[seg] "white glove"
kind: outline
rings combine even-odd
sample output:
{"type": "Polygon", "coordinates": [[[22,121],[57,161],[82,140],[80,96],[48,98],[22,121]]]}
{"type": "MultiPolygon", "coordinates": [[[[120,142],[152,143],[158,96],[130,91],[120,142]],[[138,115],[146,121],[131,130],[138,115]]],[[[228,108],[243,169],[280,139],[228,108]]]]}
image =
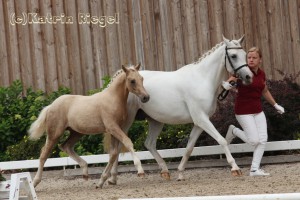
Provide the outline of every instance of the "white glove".
{"type": "Polygon", "coordinates": [[[274,106],[278,113],[283,114],[285,112],[284,108],[276,103],[274,106]]]}
{"type": "Polygon", "coordinates": [[[225,90],[229,90],[233,88],[234,86],[229,83],[230,82],[224,81],[222,82],[222,86],[225,90]]]}

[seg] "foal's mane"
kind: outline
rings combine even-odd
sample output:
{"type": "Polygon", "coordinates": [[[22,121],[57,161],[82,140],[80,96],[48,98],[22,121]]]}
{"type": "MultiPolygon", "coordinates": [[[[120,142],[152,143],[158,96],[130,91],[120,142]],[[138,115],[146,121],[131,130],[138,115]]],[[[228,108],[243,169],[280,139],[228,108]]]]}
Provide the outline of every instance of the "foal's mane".
{"type": "Polygon", "coordinates": [[[217,49],[225,43],[223,42],[221,42],[217,44],[213,47],[212,48],[212,49],[204,53],[198,60],[199,61],[194,62],[194,64],[198,64],[200,62],[206,57],[212,53],[217,49]]]}
{"type": "MultiPolygon", "coordinates": [[[[116,71],[114,75],[112,77],[109,83],[106,88],[108,88],[117,77],[124,72],[123,69],[119,69],[121,70],[116,71]]],[[[132,67],[135,65],[129,65],[126,67],[132,67]]]]}

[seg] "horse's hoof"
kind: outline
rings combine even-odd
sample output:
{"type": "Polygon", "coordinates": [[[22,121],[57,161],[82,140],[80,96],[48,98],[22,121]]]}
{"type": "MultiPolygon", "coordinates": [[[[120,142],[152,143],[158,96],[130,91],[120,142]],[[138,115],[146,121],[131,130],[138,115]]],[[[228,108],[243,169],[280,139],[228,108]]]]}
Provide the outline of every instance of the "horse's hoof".
{"type": "Polygon", "coordinates": [[[144,178],[145,177],[145,173],[138,173],[138,175],[137,173],[138,177],[140,177],[144,178]]]}
{"type": "Polygon", "coordinates": [[[87,181],[89,178],[89,176],[87,175],[83,175],[83,179],[87,181]]]}
{"type": "Polygon", "coordinates": [[[240,169],[238,170],[232,170],[231,172],[232,176],[238,177],[243,175],[241,170],[240,169]]]}
{"type": "Polygon", "coordinates": [[[114,181],[108,181],[108,184],[111,185],[115,185],[118,184],[114,181]]]}
{"type": "Polygon", "coordinates": [[[169,172],[162,172],[161,175],[161,177],[167,180],[170,180],[170,176],[169,172]]]}

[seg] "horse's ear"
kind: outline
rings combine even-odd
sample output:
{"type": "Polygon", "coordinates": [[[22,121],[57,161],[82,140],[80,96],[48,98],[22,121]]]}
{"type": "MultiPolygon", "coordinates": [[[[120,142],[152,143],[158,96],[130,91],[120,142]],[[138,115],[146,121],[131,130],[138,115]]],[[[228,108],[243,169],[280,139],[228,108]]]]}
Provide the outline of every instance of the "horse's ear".
{"type": "Polygon", "coordinates": [[[135,69],[138,71],[140,69],[141,63],[137,63],[139,64],[135,66],[135,69]]]}
{"type": "Polygon", "coordinates": [[[222,33],[222,35],[224,42],[228,43],[230,41],[226,38],[225,37],[222,33]]]}
{"type": "Polygon", "coordinates": [[[244,36],[246,35],[243,35],[238,41],[240,44],[244,41],[244,36]]]}
{"type": "Polygon", "coordinates": [[[122,69],[126,74],[128,70],[123,64],[122,66],[122,69]]]}

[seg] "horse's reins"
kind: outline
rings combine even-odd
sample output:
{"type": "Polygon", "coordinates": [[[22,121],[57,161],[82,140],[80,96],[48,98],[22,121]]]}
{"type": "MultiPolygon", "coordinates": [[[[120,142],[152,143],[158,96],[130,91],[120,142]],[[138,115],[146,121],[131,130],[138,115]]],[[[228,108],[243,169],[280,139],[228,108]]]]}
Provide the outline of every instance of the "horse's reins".
{"type": "MultiPolygon", "coordinates": [[[[226,59],[227,57],[229,64],[230,62],[230,65],[234,72],[234,76],[237,77],[238,77],[237,74],[238,70],[242,69],[243,67],[247,67],[248,65],[247,63],[243,65],[242,65],[235,69],[229,56],[228,51],[228,50],[233,49],[242,49],[242,47],[227,47],[226,45],[225,50],[225,54],[226,52],[225,59],[225,68],[228,72],[226,64],[226,59]]],[[[221,93],[218,96],[218,100],[220,101],[224,100],[227,96],[229,92],[229,90],[223,89],[221,93]]],[[[228,82],[232,85],[233,85],[236,83],[233,81],[228,82]]]]}

